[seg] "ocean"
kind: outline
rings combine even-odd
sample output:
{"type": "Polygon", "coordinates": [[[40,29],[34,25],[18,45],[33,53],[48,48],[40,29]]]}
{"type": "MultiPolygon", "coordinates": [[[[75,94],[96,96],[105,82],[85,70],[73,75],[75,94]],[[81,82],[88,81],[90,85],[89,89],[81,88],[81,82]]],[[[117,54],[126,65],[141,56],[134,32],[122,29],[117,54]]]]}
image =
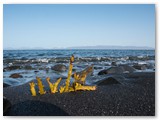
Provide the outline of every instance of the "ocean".
{"type": "Polygon", "coordinates": [[[51,69],[53,65],[60,64],[66,65],[67,68],[69,64],[69,59],[71,55],[75,55],[74,70],[77,72],[82,70],[86,68],[87,66],[94,65],[94,75],[96,76],[98,72],[104,69],[106,69],[112,66],[112,62],[116,62],[117,65],[126,64],[130,66],[134,66],[135,64],[142,65],[142,64],[147,65],[146,69],[140,71],[148,71],[155,70],[155,51],[153,50],[108,50],[92,49],[88,50],[86,49],[82,50],[78,49],[71,50],[65,49],[67,50],[61,50],[57,49],[59,50],[4,50],[3,53],[3,77],[4,83],[6,83],[14,86],[15,85],[20,85],[30,81],[36,78],[36,76],[43,77],[41,78],[47,77],[51,77],[56,78],[61,76],[66,77],[67,75],[67,71],[65,72],[58,72],[51,69]],[[14,73],[18,73],[20,74],[24,77],[22,78],[11,78],[10,75],[14,73]],[[16,67],[12,69],[7,69],[13,66],[17,66],[16,67]]]}

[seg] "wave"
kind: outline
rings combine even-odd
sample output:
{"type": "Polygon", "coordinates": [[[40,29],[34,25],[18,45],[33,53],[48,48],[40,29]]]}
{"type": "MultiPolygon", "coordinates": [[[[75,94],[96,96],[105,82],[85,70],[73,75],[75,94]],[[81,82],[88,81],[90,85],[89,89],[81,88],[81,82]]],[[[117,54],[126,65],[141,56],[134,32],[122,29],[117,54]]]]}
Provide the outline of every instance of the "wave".
{"type": "MultiPolygon", "coordinates": [[[[105,62],[120,61],[125,62],[129,61],[127,62],[138,61],[142,61],[155,60],[155,56],[128,56],[124,57],[75,57],[75,62],[105,62]]],[[[60,63],[68,63],[70,59],[69,57],[56,57],[54,58],[48,58],[28,59],[26,58],[25,60],[24,58],[20,59],[5,59],[5,57],[3,61],[4,63],[5,64],[13,63],[16,64],[31,63],[35,64],[33,63],[55,63],[53,62],[60,63]]]]}

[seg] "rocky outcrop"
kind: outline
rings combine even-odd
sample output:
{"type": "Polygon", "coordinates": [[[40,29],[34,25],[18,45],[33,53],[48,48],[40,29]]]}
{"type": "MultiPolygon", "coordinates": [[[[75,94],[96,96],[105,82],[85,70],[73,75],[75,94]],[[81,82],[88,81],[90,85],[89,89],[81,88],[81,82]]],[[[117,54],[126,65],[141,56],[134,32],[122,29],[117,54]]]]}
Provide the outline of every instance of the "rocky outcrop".
{"type": "Polygon", "coordinates": [[[144,64],[137,64],[132,66],[134,67],[134,68],[138,70],[146,70],[147,68],[148,67],[144,64]]]}
{"type": "Polygon", "coordinates": [[[98,73],[98,75],[111,74],[119,74],[127,72],[127,73],[131,73],[137,70],[132,67],[127,65],[120,65],[118,66],[114,66],[107,69],[103,70],[98,73]]]}
{"type": "Polygon", "coordinates": [[[123,67],[124,71],[130,73],[135,72],[137,70],[131,66],[127,65],[120,65],[118,66],[123,67]]]}
{"type": "Polygon", "coordinates": [[[68,69],[67,68],[65,65],[61,64],[58,64],[50,68],[53,70],[60,72],[64,72],[68,69]]]}
{"type": "Polygon", "coordinates": [[[110,78],[106,78],[97,82],[96,84],[99,86],[109,85],[116,84],[122,84],[114,78],[112,77],[108,77],[110,78]]]}
{"type": "Polygon", "coordinates": [[[123,67],[110,67],[110,68],[103,70],[98,73],[98,75],[110,74],[115,73],[119,74],[124,72],[124,71],[123,67]]]}
{"type": "Polygon", "coordinates": [[[3,71],[5,71],[10,70],[8,71],[13,70],[20,69],[22,67],[20,66],[10,66],[3,69],[3,71]]]}

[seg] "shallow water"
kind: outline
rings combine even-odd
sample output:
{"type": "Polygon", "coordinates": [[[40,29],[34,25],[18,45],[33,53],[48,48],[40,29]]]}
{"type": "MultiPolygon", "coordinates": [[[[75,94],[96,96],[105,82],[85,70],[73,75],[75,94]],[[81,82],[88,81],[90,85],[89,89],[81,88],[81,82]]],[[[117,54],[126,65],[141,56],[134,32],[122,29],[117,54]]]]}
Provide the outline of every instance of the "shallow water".
{"type": "Polygon", "coordinates": [[[155,67],[155,51],[153,50],[4,50],[3,53],[3,68],[5,68],[9,66],[21,66],[21,68],[20,69],[12,70],[7,70],[3,72],[3,77],[4,82],[9,84],[12,85],[18,85],[23,84],[36,78],[36,76],[43,77],[41,78],[50,77],[57,78],[63,76],[63,77],[67,77],[67,71],[65,72],[57,72],[53,70],[50,68],[56,64],[63,64],[67,66],[68,68],[69,63],[69,59],[72,54],[74,54],[75,58],[74,67],[73,67],[76,72],[80,71],[84,69],[88,66],[90,65],[94,65],[94,76],[97,76],[97,73],[101,70],[106,69],[110,67],[112,62],[115,61],[118,65],[121,64],[127,64],[131,66],[135,64],[146,64],[151,66],[151,67],[141,71],[152,71],[155,67]],[[14,73],[19,73],[24,77],[22,78],[15,79],[9,77],[9,76],[14,73]],[[24,66],[31,66],[32,68],[33,69],[28,69],[24,66]],[[34,72],[37,71],[39,72],[34,72]]]}

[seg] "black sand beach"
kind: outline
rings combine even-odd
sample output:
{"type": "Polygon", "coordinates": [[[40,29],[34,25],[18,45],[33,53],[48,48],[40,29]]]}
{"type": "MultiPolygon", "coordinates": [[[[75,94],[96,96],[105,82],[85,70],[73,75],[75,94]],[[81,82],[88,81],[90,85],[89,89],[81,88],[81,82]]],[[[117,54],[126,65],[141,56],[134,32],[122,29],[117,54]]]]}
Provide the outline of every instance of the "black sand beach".
{"type": "MultiPolygon", "coordinates": [[[[10,101],[12,105],[10,110],[3,115],[8,116],[29,116],[27,115],[34,116],[74,116],[113,116],[155,116],[155,72],[136,72],[134,73],[125,73],[118,75],[117,73],[116,76],[124,76],[118,78],[122,79],[115,79],[121,84],[109,84],[105,83],[97,86],[97,90],[93,91],[81,91],[59,94],[61,93],[50,94],[49,92],[44,95],[37,95],[36,97],[32,97],[30,92],[30,88],[28,83],[19,86],[7,87],[3,89],[4,96],[10,101]]],[[[45,84],[45,89],[47,89],[49,85],[45,84]]],[[[115,76],[113,73],[109,76],[115,76]]],[[[109,75],[103,75],[106,77],[109,75]]]]}

